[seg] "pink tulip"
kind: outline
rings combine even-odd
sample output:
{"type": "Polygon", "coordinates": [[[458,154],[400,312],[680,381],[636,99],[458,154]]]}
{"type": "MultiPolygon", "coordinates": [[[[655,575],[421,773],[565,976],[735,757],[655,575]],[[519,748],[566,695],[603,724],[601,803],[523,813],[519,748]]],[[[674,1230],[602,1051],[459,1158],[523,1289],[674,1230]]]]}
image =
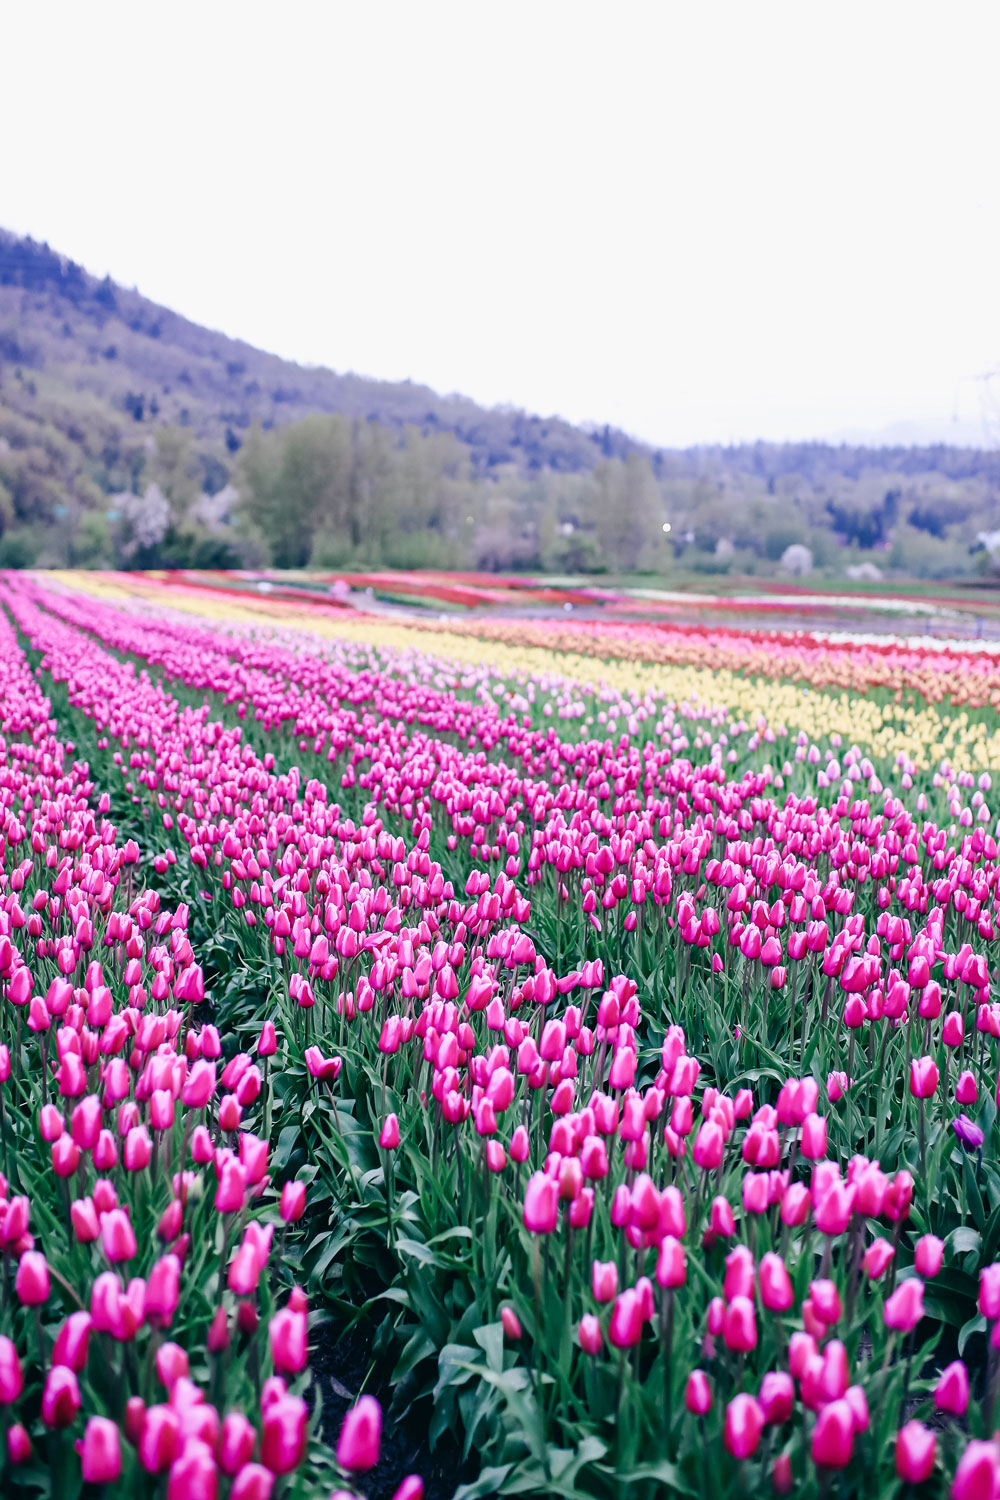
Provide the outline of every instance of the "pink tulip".
{"type": "Polygon", "coordinates": [[[0,1336],[0,1405],[9,1405],[18,1400],[23,1388],[23,1375],[15,1346],[11,1340],[5,1336],[0,1336]]]}
{"type": "Polygon", "coordinates": [[[378,1463],[381,1437],[382,1415],[381,1407],[374,1397],[365,1395],[345,1415],[337,1445],[337,1462],[341,1468],[350,1472],[367,1472],[378,1463]]]}
{"type": "Polygon", "coordinates": [[[916,1276],[903,1281],[886,1301],[883,1311],[885,1325],[895,1330],[908,1331],[912,1330],[923,1316],[923,1282],[916,1276]]]}
{"type": "Polygon", "coordinates": [[[963,1361],[959,1359],[952,1362],[941,1372],[934,1390],[934,1403],[937,1409],[958,1416],[963,1416],[967,1410],[969,1399],[969,1383],[967,1371],[963,1361]]]}
{"type": "Polygon", "coordinates": [[[266,1467],[277,1475],[290,1473],[299,1465],[305,1450],[307,1409],[301,1397],[285,1395],[269,1404],[263,1412],[263,1426],[261,1442],[261,1458],[266,1467]]]}
{"type": "Polygon", "coordinates": [[[233,1480],[229,1493],[229,1500],[270,1500],[275,1484],[275,1476],[265,1466],[249,1461],[238,1472],[233,1480]]]}
{"type": "Polygon", "coordinates": [[[939,1070],[932,1058],[928,1056],[912,1059],[910,1074],[910,1092],[915,1098],[924,1099],[932,1097],[938,1087],[939,1077],[939,1070]]]}
{"type": "Polygon", "coordinates": [[[81,1400],[79,1388],[75,1372],[67,1366],[55,1365],[50,1368],[43,1391],[41,1407],[42,1420],[49,1428],[65,1428],[73,1422],[80,1408],[81,1400]]]}
{"type": "Polygon", "coordinates": [[[599,1354],[603,1346],[603,1337],[599,1320],[594,1314],[585,1314],[580,1320],[578,1327],[578,1337],[581,1348],[587,1353],[593,1355],[599,1354]]]}
{"type": "Polygon", "coordinates": [[[793,1303],[794,1295],[791,1281],[784,1262],[779,1255],[768,1251],[762,1256],[759,1269],[759,1277],[761,1300],[765,1308],[771,1311],[787,1311],[793,1303]]]}
{"type": "Polygon", "coordinates": [[[115,1423],[105,1417],[91,1416],[87,1422],[80,1450],[82,1475],[85,1482],[99,1485],[113,1482],[120,1476],[122,1467],[118,1429],[115,1423]]]}
{"type": "Polygon", "coordinates": [[[944,1242],[932,1234],[924,1234],[917,1243],[914,1252],[914,1264],[920,1275],[929,1279],[935,1277],[939,1272],[942,1266],[944,1250],[944,1242]]]}
{"type": "Polygon", "coordinates": [[[741,1460],[751,1457],[758,1448],[765,1420],[760,1403],[754,1398],[745,1394],[738,1394],[727,1405],[725,1417],[723,1439],[727,1451],[734,1457],[741,1460]]]}
{"type": "Polygon", "coordinates": [[[558,1185],[543,1172],[535,1172],[525,1185],[523,1214],[525,1226],[533,1233],[552,1233],[558,1224],[558,1185]]]}
{"type": "Polygon", "coordinates": [[[707,1377],[701,1369],[694,1369],[688,1377],[685,1395],[685,1403],[689,1411],[697,1415],[704,1415],[710,1410],[712,1403],[712,1393],[707,1377]]]}
{"type": "Polygon", "coordinates": [[[855,1428],[852,1408],[846,1399],[838,1399],[823,1407],[819,1414],[812,1434],[811,1449],[814,1463],[820,1468],[841,1469],[847,1466],[853,1454],[855,1428]]]}
{"type": "Polygon", "coordinates": [[[26,1306],[38,1306],[46,1302],[50,1293],[50,1283],[48,1267],[45,1257],[42,1253],[28,1250],[20,1258],[15,1280],[15,1289],[20,1302],[26,1306]]]}

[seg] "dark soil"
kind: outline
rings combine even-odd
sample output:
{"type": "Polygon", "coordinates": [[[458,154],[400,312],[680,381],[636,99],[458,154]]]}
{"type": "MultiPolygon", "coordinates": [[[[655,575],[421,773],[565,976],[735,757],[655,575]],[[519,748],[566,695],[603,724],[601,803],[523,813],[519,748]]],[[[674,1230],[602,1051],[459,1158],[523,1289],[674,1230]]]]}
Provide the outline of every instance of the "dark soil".
{"type": "MultiPolygon", "coordinates": [[[[462,1462],[461,1448],[451,1433],[444,1434],[431,1452],[427,1436],[427,1411],[422,1418],[411,1414],[402,1422],[387,1420],[383,1428],[380,1463],[364,1480],[364,1490],[369,1500],[390,1500],[396,1488],[406,1475],[416,1473],[424,1480],[426,1500],[450,1500],[459,1484],[475,1479],[479,1466],[474,1457],[462,1462]]],[[[319,1343],[311,1355],[309,1366],[322,1398],[320,1431],[324,1441],[334,1449],[344,1414],[360,1393],[373,1364],[370,1342],[361,1329],[344,1332],[331,1323],[322,1330],[319,1343]]],[[[394,1392],[389,1380],[391,1369],[385,1362],[376,1362],[374,1373],[364,1386],[365,1391],[377,1397],[387,1412],[394,1392]]]]}

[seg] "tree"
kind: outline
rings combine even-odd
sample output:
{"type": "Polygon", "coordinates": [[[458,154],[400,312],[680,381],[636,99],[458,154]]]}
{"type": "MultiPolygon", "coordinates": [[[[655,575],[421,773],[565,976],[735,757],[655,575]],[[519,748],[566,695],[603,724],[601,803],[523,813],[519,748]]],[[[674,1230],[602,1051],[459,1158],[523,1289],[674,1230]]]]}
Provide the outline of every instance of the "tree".
{"type": "Polygon", "coordinates": [[[633,571],[652,562],[661,539],[662,502],[648,459],[637,453],[631,453],[626,460],[612,459],[598,464],[594,472],[593,518],[598,540],[609,566],[621,571],[633,571]]]}
{"type": "Polygon", "coordinates": [[[153,479],[169,504],[175,521],[183,519],[199,493],[200,465],[190,431],[176,426],[164,426],[156,428],[152,467],[153,479]]]}
{"type": "Polygon", "coordinates": [[[352,455],[349,423],[342,417],[313,416],[266,436],[254,425],[240,453],[240,490],[248,516],[269,542],[276,565],[284,567],[303,567],[308,561],[316,533],[326,530],[338,535],[350,530],[352,455]]]}

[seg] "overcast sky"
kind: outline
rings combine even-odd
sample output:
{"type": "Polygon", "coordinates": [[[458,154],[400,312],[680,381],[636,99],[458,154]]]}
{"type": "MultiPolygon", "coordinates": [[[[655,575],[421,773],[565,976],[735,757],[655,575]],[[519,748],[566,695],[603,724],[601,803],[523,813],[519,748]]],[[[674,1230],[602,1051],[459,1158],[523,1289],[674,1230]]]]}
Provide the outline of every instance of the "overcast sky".
{"type": "Polygon", "coordinates": [[[947,427],[956,410],[970,427],[978,416],[977,374],[1000,362],[1000,156],[996,84],[1000,13],[997,3],[817,3],[579,0],[348,3],[50,4],[5,6],[0,114],[0,225],[34,236],[199,321],[301,361],[465,392],[481,401],[613,423],[657,443],[813,436],[913,420],[947,427]]]}

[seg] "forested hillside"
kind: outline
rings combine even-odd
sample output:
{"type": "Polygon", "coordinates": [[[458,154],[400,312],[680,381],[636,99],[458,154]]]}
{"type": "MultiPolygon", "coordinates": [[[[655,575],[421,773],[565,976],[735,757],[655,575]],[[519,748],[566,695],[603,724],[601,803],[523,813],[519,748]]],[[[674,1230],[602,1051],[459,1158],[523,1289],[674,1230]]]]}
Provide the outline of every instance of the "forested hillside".
{"type": "Polygon", "coordinates": [[[882,568],[941,577],[976,572],[990,557],[980,538],[1000,528],[1000,454],[948,447],[879,449],[818,444],[757,444],[730,448],[654,449],[610,428],[588,429],[506,408],[491,409],[408,382],[390,383],[296,365],[199,326],[41,245],[0,231],[0,565],[70,562],[79,565],[382,564],[664,572],[676,564],[705,573],[773,571],[793,546],[808,548],[814,566],[836,571],[866,559],[882,568]]]}

